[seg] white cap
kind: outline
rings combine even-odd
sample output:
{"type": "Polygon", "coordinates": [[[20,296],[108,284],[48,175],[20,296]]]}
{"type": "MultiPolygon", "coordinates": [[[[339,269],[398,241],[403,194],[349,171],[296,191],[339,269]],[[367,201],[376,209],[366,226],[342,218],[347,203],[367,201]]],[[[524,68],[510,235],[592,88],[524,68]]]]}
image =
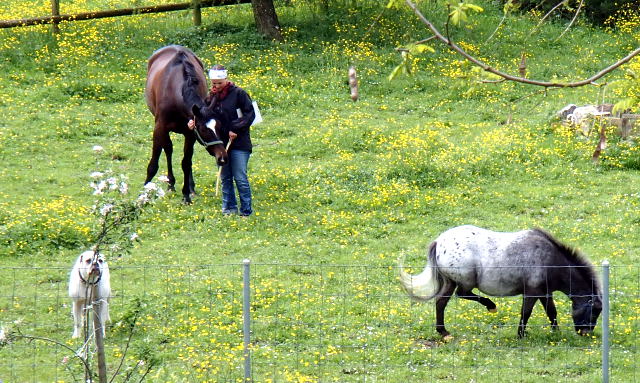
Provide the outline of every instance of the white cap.
{"type": "Polygon", "coordinates": [[[216,79],[226,79],[227,77],[227,70],[215,69],[210,69],[209,72],[209,78],[213,80],[216,79]]]}

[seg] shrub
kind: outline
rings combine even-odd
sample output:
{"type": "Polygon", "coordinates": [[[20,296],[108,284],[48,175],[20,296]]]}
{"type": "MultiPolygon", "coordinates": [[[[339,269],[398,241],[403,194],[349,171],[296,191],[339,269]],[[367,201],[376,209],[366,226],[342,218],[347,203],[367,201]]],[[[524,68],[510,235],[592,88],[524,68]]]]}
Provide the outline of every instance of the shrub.
{"type": "MultiPolygon", "coordinates": [[[[616,12],[624,7],[632,4],[636,0],[585,0],[583,6],[584,13],[590,20],[596,24],[602,24],[610,17],[615,16],[616,12]]],[[[527,11],[535,8],[539,9],[545,13],[554,8],[561,0],[521,0],[517,2],[522,10],[527,11]]],[[[559,8],[559,13],[562,17],[571,18],[574,14],[580,1],[568,1],[568,4],[559,8]]],[[[504,3],[507,1],[501,1],[504,3]]]]}

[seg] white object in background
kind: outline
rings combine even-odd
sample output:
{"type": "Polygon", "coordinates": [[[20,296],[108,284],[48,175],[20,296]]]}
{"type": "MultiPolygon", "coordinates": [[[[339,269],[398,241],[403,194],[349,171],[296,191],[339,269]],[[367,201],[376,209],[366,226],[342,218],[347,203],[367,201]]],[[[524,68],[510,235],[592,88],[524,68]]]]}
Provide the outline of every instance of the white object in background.
{"type": "Polygon", "coordinates": [[[255,117],[253,123],[252,121],[252,125],[255,125],[261,123],[263,120],[262,116],[257,103],[258,102],[254,101],[252,103],[254,111],[255,117]]]}
{"type": "MultiPolygon", "coordinates": [[[[260,123],[263,122],[263,119],[257,103],[256,101],[253,101],[252,104],[254,111],[255,116],[253,121],[251,125],[255,125],[260,123]]],[[[242,118],[243,114],[240,108],[237,108],[236,110],[238,117],[238,118],[242,118]]]]}

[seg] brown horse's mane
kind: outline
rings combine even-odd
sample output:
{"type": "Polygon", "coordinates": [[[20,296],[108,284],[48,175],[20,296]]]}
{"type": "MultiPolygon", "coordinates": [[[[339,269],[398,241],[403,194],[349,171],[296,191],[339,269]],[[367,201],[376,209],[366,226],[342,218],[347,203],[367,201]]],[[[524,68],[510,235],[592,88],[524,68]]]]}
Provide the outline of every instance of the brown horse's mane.
{"type": "Polygon", "coordinates": [[[183,72],[185,81],[183,85],[182,93],[185,103],[189,106],[197,105],[199,107],[204,107],[204,100],[198,95],[196,90],[200,84],[200,81],[196,73],[194,65],[188,60],[187,56],[183,51],[180,54],[176,56],[172,64],[177,65],[183,65],[183,72]]]}
{"type": "Polygon", "coordinates": [[[544,230],[536,227],[533,231],[545,238],[555,246],[574,266],[578,266],[577,270],[586,280],[590,281],[593,286],[596,286],[597,291],[600,292],[600,286],[599,281],[593,266],[579,250],[562,243],[556,239],[550,234],[544,230]]]}

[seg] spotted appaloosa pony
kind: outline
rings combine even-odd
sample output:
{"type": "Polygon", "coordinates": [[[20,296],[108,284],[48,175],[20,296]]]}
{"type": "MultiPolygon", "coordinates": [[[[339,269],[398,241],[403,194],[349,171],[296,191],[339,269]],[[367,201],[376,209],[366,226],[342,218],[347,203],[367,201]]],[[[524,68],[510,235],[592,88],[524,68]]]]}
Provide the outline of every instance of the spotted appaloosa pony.
{"type": "Polygon", "coordinates": [[[476,295],[471,291],[475,288],[486,294],[494,296],[506,296],[523,295],[518,337],[524,337],[526,325],[536,301],[540,301],[545,310],[553,328],[557,328],[557,313],[552,293],[560,290],[572,300],[572,314],[575,330],[582,335],[590,334],[596,325],[598,317],[602,309],[602,294],[593,266],[576,251],[554,239],[551,235],[540,229],[527,230],[516,232],[495,232],[473,226],[467,225],[453,228],[444,232],[430,245],[427,265],[422,273],[413,276],[405,272],[401,261],[399,267],[401,284],[412,299],[423,301],[436,298],[436,329],[443,337],[449,335],[444,324],[444,312],[447,304],[454,291],[461,298],[479,302],[490,311],[496,311],[496,306],[490,299],[476,295]]]}
{"type": "Polygon", "coordinates": [[[215,121],[216,117],[203,103],[207,93],[207,85],[202,63],[190,49],[176,45],[170,45],[155,51],[149,59],[145,92],[146,102],[155,119],[152,153],[147,169],[145,184],[152,180],[159,168],[158,163],[163,149],[167,159],[169,186],[170,190],[175,190],[175,178],[173,173],[171,160],[173,149],[170,132],[182,134],[185,138],[182,165],[184,175],[183,198],[185,203],[191,203],[191,195],[195,193],[195,185],[192,172],[193,147],[196,140],[206,147],[207,152],[216,158],[218,165],[222,166],[228,162],[227,153],[220,138],[215,121]],[[196,116],[196,129],[190,130],[187,126],[188,121],[196,116]],[[207,115],[207,121],[202,119],[207,115]]]}

